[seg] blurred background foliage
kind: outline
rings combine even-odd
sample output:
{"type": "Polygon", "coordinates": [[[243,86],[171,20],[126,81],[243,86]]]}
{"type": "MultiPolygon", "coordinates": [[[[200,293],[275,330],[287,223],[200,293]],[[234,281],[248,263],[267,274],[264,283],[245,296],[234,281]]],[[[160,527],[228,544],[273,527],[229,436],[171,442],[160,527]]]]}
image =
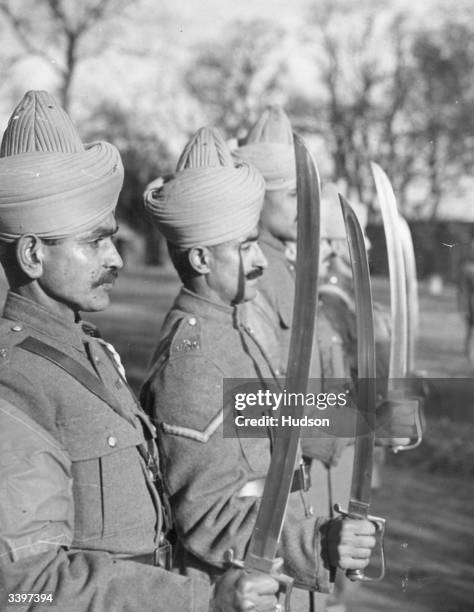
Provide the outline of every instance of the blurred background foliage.
{"type": "MultiPolygon", "coordinates": [[[[296,0],[292,3],[242,0],[239,11],[232,3],[204,0],[198,5],[191,0],[81,0],[0,0],[0,35],[3,43],[0,64],[0,126],[4,128],[12,107],[28,88],[47,89],[55,94],[72,115],[85,139],[106,138],[119,146],[127,173],[118,212],[133,241],[143,237],[145,246],[130,257],[145,258],[148,263],[161,263],[166,256],[158,235],[142,212],[141,195],[149,180],[172,171],[185,140],[202,124],[219,126],[227,138],[241,140],[265,105],[276,103],[284,105],[296,129],[309,141],[321,170],[323,181],[336,181],[348,197],[368,205],[372,224],[379,222],[368,160],[376,160],[391,176],[403,214],[427,229],[419,234],[420,267],[426,259],[433,268],[432,252],[437,252],[443,236],[464,248],[473,238],[474,209],[471,204],[474,137],[474,5],[468,0],[414,3],[391,0],[296,0]]],[[[453,266],[449,264],[442,270],[449,278],[453,266]]]]}

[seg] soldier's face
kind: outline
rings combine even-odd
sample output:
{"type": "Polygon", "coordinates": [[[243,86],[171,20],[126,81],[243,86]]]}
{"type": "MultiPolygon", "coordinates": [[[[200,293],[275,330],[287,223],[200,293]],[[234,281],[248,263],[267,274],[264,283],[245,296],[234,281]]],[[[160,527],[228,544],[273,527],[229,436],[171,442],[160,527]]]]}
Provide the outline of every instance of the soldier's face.
{"type": "Polygon", "coordinates": [[[261,223],[263,227],[279,240],[286,241],[296,240],[297,234],[297,207],[296,186],[290,188],[266,192],[261,218],[261,223]]]}
{"type": "Polygon", "coordinates": [[[43,244],[43,272],[38,281],[44,292],[57,307],[63,306],[74,311],[99,311],[105,309],[109,304],[110,299],[109,295],[112,289],[118,273],[124,264],[113,242],[113,236],[117,230],[117,225],[112,212],[107,218],[91,231],[59,241],[57,244],[43,244]]]}
{"type": "Polygon", "coordinates": [[[227,305],[231,305],[251,300],[256,296],[258,280],[267,264],[267,260],[263,254],[258,243],[258,230],[256,228],[246,236],[209,248],[211,256],[207,278],[207,283],[213,294],[214,299],[227,305]]]}

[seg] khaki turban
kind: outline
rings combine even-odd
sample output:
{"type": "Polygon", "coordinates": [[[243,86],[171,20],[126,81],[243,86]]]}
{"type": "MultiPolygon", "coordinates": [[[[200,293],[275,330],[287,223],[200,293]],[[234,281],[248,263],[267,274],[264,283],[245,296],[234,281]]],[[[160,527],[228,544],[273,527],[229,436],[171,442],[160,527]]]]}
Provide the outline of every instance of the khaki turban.
{"type": "Polygon", "coordinates": [[[291,125],[285,112],[279,107],[275,106],[265,110],[249,134],[245,145],[235,150],[233,155],[238,159],[242,159],[256,166],[266,180],[266,190],[288,189],[296,185],[296,173],[293,135],[291,125]]]}
{"type": "Polygon", "coordinates": [[[47,92],[30,90],[14,110],[3,138],[0,151],[0,241],[12,242],[24,233],[34,233],[43,238],[59,239],[93,229],[114,210],[123,181],[123,169],[119,153],[115,147],[103,141],[84,145],[69,117],[47,92]]]}
{"type": "Polygon", "coordinates": [[[211,128],[201,128],[187,144],[178,162],[176,173],[166,182],[161,178],[149,184],[144,194],[145,207],[155,220],[160,230],[168,241],[183,248],[190,248],[197,245],[212,246],[246,235],[258,224],[265,188],[263,179],[256,169],[244,162],[235,163],[219,131],[211,128]]]}

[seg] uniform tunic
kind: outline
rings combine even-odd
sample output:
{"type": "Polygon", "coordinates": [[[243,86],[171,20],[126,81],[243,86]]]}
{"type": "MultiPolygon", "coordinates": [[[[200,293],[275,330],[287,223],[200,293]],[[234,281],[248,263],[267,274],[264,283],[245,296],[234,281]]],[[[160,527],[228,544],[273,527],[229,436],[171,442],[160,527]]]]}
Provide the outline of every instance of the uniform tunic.
{"type": "MultiPolygon", "coordinates": [[[[142,405],[153,418],[158,428],[159,445],[165,484],[168,490],[180,540],[185,550],[182,561],[185,571],[212,577],[221,572],[225,565],[226,551],[233,549],[236,559],[242,559],[254,526],[259,503],[259,494],[252,485],[262,480],[268,470],[270,459],[270,442],[268,438],[259,438],[223,437],[224,412],[233,408],[223,404],[223,382],[225,378],[268,379],[273,376],[267,357],[255,337],[242,321],[240,307],[233,308],[217,304],[184,289],[177,298],[164,323],[150,373],[142,391],[142,405]]],[[[296,578],[296,584],[307,589],[329,590],[329,567],[321,552],[328,519],[315,519],[307,515],[302,491],[291,494],[281,542],[281,554],[285,561],[285,571],[296,578]]]]}
{"type": "MultiPolygon", "coordinates": [[[[0,473],[0,555],[1,573],[0,609],[11,592],[52,593],[58,610],[98,612],[134,610],[181,611],[198,609],[191,581],[157,567],[124,558],[152,553],[160,544],[162,525],[161,503],[149,470],[149,453],[154,454],[154,428],[139,407],[114,362],[114,354],[97,335],[93,327],[59,318],[37,304],[14,293],[9,292],[0,324],[0,473]],[[93,393],[67,372],[42,356],[25,350],[19,345],[28,337],[39,340],[65,353],[104,385],[112,400],[108,403],[93,393]]],[[[199,596],[209,603],[207,593],[199,596]]]]}

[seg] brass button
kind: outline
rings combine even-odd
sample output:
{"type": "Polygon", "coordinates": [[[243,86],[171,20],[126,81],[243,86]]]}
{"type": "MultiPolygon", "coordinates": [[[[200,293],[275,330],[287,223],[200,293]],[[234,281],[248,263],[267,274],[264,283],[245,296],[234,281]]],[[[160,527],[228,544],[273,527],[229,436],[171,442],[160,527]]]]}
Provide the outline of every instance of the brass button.
{"type": "Polygon", "coordinates": [[[116,437],[112,436],[107,437],[107,441],[108,445],[112,448],[116,447],[118,442],[116,437]]]}
{"type": "Polygon", "coordinates": [[[16,324],[11,327],[12,332],[13,331],[18,332],[22,331],[22,325],[18,324],[16,324]]]}
{"type": "Polygon", "coordinates": [[[195,326],[197,322],[196,318],[194,317],[189,317],[188,320],[188,324],[191,326],[195,326]]]}

